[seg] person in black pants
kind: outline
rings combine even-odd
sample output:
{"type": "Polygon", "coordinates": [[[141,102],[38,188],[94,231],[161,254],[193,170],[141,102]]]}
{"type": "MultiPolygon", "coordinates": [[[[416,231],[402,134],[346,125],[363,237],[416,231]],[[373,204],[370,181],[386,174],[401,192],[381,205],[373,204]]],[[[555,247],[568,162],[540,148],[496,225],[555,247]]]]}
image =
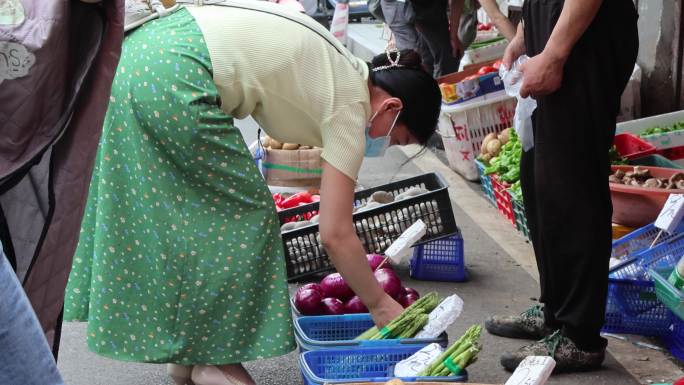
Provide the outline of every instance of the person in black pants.
{"type": "Polygon", "coordinates": [[[608,181],[609,167],[608,151],[612,144],[621,94],[632,72],[638,50],[637,14],[632,0],[526,0],[523,7],[523,21],[505,53],[504,64],[509,67],[524,52],[531,58],[522,66],[523,78],[521,96],[533,96],[539,102],[533,118],[535,148],[523,154],[521,161],[521,182],[525,207],[540,276],[541,303],[515,317],[494,316],[486,321],[489,333],[514,338],[542,339],[513,353],[505,353],[500,361],[507,370],[514,370],[525,357],[531,355],[554,356],[557,371],[581,371],[599,368],[604,360],[606,341],[600,335],[605,313],[611,245],[611,224],[612,208],[608,181]]]}

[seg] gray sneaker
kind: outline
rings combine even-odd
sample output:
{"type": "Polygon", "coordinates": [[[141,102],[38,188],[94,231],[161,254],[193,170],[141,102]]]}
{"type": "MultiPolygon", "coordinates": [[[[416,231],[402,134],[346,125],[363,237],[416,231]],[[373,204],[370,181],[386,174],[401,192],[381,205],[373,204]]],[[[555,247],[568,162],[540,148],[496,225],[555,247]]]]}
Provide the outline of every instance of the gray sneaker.
{"type": "Polygon", "coordinates": [[[598,351],[592,352],[583,351],[578,348],[573,341],[562,335],[560,331],[556,331],[555,333],[539,341],[523,347],[514,353],[505,353],[501,358],[501,365],[507,370],[511,372],[515,370],[522,360],[529,356],[548,356],[553,357],[556,362],[554,373],[567,372],[575,372],[595,370],[600,368],[605,358],[605,348],[598,351]]]}
{"type": "Polygon", "coordinates": [[[541,305],[535,305],[518,316],[493,316],[486,320],[485,327],[489,333],[494,335],[511,338],[538,340],[543,338],[553,333],[553,329],[550,328],[545,324],[543,308],[541,305]]]}

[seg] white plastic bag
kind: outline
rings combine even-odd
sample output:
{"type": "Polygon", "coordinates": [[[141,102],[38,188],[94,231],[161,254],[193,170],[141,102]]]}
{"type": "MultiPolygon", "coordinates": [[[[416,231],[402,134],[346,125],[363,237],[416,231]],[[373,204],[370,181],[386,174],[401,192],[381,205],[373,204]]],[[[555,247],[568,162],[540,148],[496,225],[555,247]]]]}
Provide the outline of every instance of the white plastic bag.
{"type": "Polygon", "coordinates": [[[520,97],[520,90],[522,83],[523,75],[519,70],[520,65],[529,58],[527,55],[522,55],[514,62],[510,71],[505,65],[501,65],[499,70],[500,76],[504,83],[505,89],[507,94],[512,97],[516,97],[518,101],[517,104],[514,119],[514,128],[520,140],[524,151],[528,151],[534,147],[533,127],[531,117],[537,106],[536,100],[530,97],[524,98],[520,97]]]}
{"type": "Polygon", "coordinates": [[[464,302],[458,295],[454,294],[444,299],[430,314],[428,322],[425,326],[414,338],[436,338],[450,326],[453,324],[460,315],[463,309],[464,302]]]}

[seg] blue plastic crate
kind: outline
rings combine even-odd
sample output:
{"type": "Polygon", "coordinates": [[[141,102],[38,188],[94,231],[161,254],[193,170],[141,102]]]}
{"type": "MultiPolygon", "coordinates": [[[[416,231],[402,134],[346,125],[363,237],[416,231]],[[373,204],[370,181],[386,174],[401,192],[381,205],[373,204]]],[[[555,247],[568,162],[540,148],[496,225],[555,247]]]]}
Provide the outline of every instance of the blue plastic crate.
{"type": "MultiPolygon", "coordinates": [[[[422,348],[422,346],[397,346],[389,348],[367,348],[308,351],[300,355],[300,366],[305,384],[312,385],[330,384],[356,382],[385,382],[393,377],[394,367],[397,363],[409,357],[422,348]]],[[[419,377],[401,378],[401,380],[408,383],[421,381],[430,382],[466,382],[468,377],[466,370],[461,375],[444,377],[419,377]]]]}
{"type": "Polygon", "coordinates": [[[440,281],[461,282],[468,279],[467,269],[465,268],[463,239],[459,230],[458,234],[415,247],[410,267],[410,276],[415,279],[433,281],[440,281]]]}
{"type": "Polygon", "coordinates": [[[477,167],[482,189],[487,200],[495,207],[497,207],[494,190],[491,181],[490,176],[484,174],[485,166],[483,163],[476,159],[475,162],[477,167]]]}
{"type": "Polygon", "coordinates": [[[684,320],[678,317],[672,312],[673,323],[668,333],[664,336],[663,340],[666,346],[673,356],[680,360],[684,361],[684,320]]]}
{"type": "MultiPolygon", "coordinates": [[[[655,224],[649,224],[630,233],[621,238],[613,241],[612,246],[612,257],[618,259],[622,259],[633,255],[644,250],[648,249],[656,238],[660,230],[653,225],[655,224]]],[[[684,231],[684,220],[678,226],[673,234],[663,232],[658,239],[658,244],[663,243],[673,238],[684,231]]]]}
{"type": "Polygon", "coordinates": [[[446,348],[448,341],[446,332],[436,338],[426,339],[417,339],[413,338],[405,339],[363,340],[353,340],[357,337],[375,325],[369,313],[361,314],[335,315],[329,316],[303,316],[294,320],[295,336],[302,352],[313,350],[362,347],[388,347],[406,345],[424,346],[433,343],[437,343],[446,348]]]}
{"type": "Polygon", "coordinates": [[[614,333],[636,334],[650,336],[660,336],[665,335],[672,321],[671,313],[657,298],[654,284],[650,278],[649,269],[662,267],[673,266],[684,252],[684,233],[678,235],[650,249],[643,250],[612,269],[609,275],[609,287],[606,311],[606,320],[603,331],[614,333]]]}

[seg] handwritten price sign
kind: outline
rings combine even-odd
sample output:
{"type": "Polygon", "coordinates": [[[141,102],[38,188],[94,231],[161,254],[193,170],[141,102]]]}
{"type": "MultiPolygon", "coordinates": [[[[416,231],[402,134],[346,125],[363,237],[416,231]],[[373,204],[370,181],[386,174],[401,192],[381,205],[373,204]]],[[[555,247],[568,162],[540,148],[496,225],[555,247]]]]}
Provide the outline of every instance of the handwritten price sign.
{"type": "Polygon", "coordinates": [[[684,194],[670,194],[663,208],[655,222],[656,227],[669,233],[673,233],[681,221],[684,216],[684,194]]]}

